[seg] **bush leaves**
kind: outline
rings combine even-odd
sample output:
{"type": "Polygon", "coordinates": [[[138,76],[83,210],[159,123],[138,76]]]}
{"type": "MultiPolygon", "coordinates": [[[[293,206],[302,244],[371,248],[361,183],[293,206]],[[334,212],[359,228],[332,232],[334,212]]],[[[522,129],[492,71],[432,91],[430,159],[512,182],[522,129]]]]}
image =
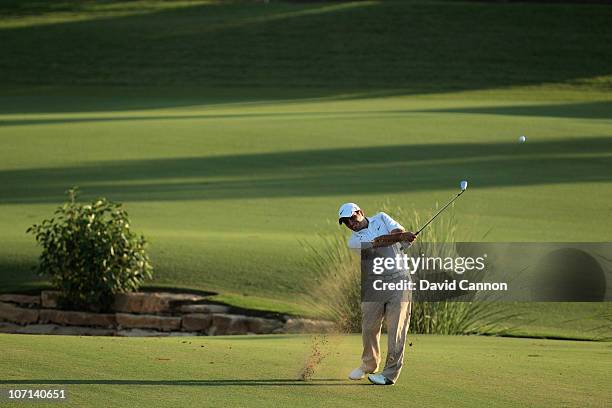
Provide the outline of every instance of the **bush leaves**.
{"type": "Polygon", "coordinates": [[[53,286],[62,292],[64,306],[94,310],[104,310],[109,309],[115,293],[136,291],[146,279],[152,278],[153,269],[146,250],[147,243],[144,237],[131,231],[128,214],[120,204],[111,202],[104,198],[99,198],[88,204],[77,203],[78,188],[68,189],[69,202],[62,205],[54,212],[55,216],[32,226],[25,231],[34,235],[37,242],[43,248],[37,269],[39,274],[49,277],[53,286]]]}

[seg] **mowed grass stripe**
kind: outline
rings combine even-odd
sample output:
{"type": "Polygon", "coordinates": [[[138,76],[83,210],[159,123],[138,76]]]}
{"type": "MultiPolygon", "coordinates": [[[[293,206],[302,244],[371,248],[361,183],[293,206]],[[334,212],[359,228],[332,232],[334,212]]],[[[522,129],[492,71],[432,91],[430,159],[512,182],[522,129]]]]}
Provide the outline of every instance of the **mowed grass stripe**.
{"type": "Polygon", "coordinates": [[[336,406],[353,406],[358,403],[395,403],[406,400],[418,405],[435,406],[489,406],[493,403],[508,406],[603,406],[609,398],[610,387],[607,381],[608,365],[604,357],[609,353],[608,344],[542,340],[433,336],[411,336],[412,347],[407,349],[406,364],[399,382],[392,388],[374,388],[365,382],[351,382],[345,379],[346,373],[352,369],[360,350],[359,336],[332,337],[325,351],[329,353],[310,383],[295,380],[310,348],[310,338],[306,336],[258,336],[163,338],[121,338],[18,336],[0,335],[1,348],[11,351],[0,369],[1,387],[65,387],[69,393],[68,403],[73,406],[86,401],[92,407],[119,401],[138,407],[154,403],[182,405],[198,402],[208,407],[223,403],[262,406],[278,403],[291,403],[297,406],[316,406],[322,399],[336,406]],[[22,367],[12,372],[8,367],[22,367]]]}

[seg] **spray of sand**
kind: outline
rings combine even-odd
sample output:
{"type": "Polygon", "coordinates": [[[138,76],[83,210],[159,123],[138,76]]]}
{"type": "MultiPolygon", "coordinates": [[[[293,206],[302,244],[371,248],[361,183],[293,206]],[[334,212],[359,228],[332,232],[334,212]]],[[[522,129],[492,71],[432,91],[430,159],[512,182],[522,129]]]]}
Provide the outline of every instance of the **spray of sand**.
{"type": "Polygon", "coordinates": [[[305,381],[312,379],[323,362],[329,356],[342,340],[345,334],[359,331],[361,319],[360,279],[359,258],[349,251],[343,238],[338,236],[332,237],[319,237],[323,242],[315,246],[308,243],[303,243],[306,250],[306,255],[303,267],[312,277],[312,286],[309,291],[312,300],[308,305],[314,314],[335,322],[336,329],[322,334],[312,335],[308,354],[298,374],[298,378],[305,381]]]}
{"type": "Polygon", "coordinates": [[[327,347],[329,344],[329,339],[327,334],[319,334],[312,336],[310,353],[305,362],[303,367],[298,374],[298,378],[303,381],[311,380],[318,368],[326,357],[329,355],[330,351],[327,347]]]}

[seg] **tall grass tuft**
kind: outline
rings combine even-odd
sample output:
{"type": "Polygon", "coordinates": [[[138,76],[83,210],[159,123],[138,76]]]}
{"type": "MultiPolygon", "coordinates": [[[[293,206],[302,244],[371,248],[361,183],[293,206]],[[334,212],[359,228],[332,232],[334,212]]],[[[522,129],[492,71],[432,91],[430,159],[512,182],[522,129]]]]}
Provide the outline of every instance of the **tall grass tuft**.
{"type": "MultiPolygon", "coordinates": [[[[332,237],[321,237],[322,243],[306,245],[308,252],[306,259],[306,265],[314,278],[311,293],[313,311],[336,322],[339,330],[346,333],[361,332],[361,312],[360,263],[359,254],[347,249],[346,234],[339,234],[332,237]]],[[[413,303],[410,326],[410,332],[425,334],[501,334],[504,330],[503,322],[512,317],[501,304],[481,301],[445,301],[421,301],[413,303]]],[[[452,207],[419,235],[418,239],[407,251],[415,253],[425,252],[430,256],[452,256],[458,228],[452,207]]],[[[382,209],[405,226],[407,230],[415,231],[428,218],[415,211],[409,214],[400,207],[391,207],[386,203],[382,209]]]]}
{"type": "Polygon", "coordinates": [[[316,315],[323,316],[335,322],[339,331],[345,333],[352,333],[361,331],[361,310],[360,263],[359,254],[348,249],[345,238],[339,234],[331,237],[321,237],[322,243],[316,245],[305,243],[307,249],[306,264],[313,279],[310,293],[312,297],[311,307],[316,315]]]}

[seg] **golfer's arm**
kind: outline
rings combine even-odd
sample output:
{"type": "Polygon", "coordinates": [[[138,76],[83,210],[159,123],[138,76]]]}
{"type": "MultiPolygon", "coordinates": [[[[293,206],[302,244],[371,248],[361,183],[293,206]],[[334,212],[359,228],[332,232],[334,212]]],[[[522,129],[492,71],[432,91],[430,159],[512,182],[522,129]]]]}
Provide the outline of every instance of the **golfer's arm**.
{"type": "Polygon", "coordinates": [[[402,234],[406,231],[402,228],[397,228],[393,230],[388,234],[383,235],[376,238],[377,242],[374,243],[373,247],[379,247],[388,246],[403,240],[402,234]]]}

